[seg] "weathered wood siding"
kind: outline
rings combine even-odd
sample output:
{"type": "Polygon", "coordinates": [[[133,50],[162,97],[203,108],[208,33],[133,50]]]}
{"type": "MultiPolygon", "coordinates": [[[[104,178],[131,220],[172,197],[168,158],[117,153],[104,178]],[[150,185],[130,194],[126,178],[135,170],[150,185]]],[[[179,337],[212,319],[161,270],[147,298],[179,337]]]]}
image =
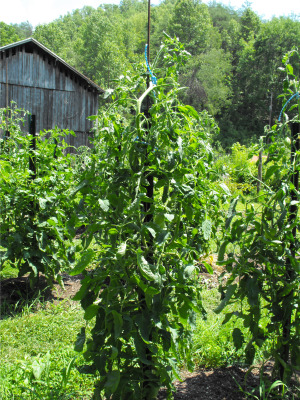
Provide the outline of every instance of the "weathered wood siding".
{"type": "Polygon", "coordinates": [[[70,135],[66,141],[72,146],[88,145],[89,132],[92,128],[92,122],[87,119],[88,116],[97,114],[99,93],[93,88],[89,87],[83,79],[70,70],[62,63],[35,46],[24,45],[15,48],[13,47],[0,53],[0,108],[8,106],[12,100],[16,102],[17,106],[36,115],[36,131],[52,129],[56,126],[61,129],[69,129],[75,132],[76,138],[70,135]]]}

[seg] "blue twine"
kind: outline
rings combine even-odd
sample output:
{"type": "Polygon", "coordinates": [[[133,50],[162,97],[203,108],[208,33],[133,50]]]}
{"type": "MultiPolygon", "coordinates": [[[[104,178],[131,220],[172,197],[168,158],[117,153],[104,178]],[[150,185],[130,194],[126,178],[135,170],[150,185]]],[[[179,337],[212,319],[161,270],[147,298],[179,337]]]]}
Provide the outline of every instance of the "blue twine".
{"type": "Polygon", "coordinates": [[[280,113],[278,120],[278,122],[280,122],[282,114],[284,110],[288,104],[294,97],[298,98],[300,97],[300,93],[298,92],[296,93],[290,97],[284,105],[280,113]]]}
{"type": "Polygon", "coordinates": [[[157,83],[157,79],[153,74],[151,70],[148,62],[147,53],[148,44],[146,44],[145,47],[145,59],[147,68],[151,77],[151,80],[154,85],[158,84],[157,83]]]}

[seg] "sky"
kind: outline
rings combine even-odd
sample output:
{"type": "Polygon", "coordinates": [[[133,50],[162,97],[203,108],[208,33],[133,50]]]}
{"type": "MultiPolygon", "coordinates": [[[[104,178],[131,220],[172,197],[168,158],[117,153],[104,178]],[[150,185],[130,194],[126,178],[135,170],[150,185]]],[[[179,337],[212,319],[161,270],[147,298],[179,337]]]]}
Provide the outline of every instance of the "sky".
{"type": "MultiPolygon", "coordinates": [[[[6,0],[1,2],[0,13],[0,21],[10,24],[19,23],[28,21],[34,27],[40,24],[48,23],[76,9],[85,6],[91,6],[96,8],[101,4],[120,4],[120,0],[48,0],[44,1],[38,0],[6,0]]],[[[251,9],[257,13],[262,19],[270,19],[274,16],[287,16],[294,15],[300,18],[300,0],[253,0],[249,2],[251,9]]],[[[245,4],[245,0],[216,0],[216,2],[231,6],[236,10],[241,8],[245,4]]],[[[152,5],[160,4],[160,0],[151,0],[152,5]]],[[[203,0],[204,3],[209,3],[211,0],[203,0]]]]}

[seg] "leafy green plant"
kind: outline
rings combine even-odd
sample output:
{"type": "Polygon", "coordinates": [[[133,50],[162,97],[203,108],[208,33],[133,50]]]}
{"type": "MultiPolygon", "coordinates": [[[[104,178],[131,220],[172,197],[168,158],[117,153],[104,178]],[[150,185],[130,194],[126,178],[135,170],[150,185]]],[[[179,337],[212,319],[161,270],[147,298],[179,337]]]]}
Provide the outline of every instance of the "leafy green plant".
{"type": "MultiPolygon", "coordinates": [[[[99,378],[95,387],[94,398],[125,399],[154,399],[161,385],[168,388],[168,398],[172,397],[172,382],[175,377],[179,378],[178,365],[184,361],[188,368],[192,368],[191,350],[191,331],[195,324],[195,313],[203,311],[198,280],[199,263],[209,250],[210,240],[216,236],[219,216],[218,211],[223,197],[219,194],[217,185],[212,186],[208,179],[208,169],[212,159],[211,149],[208,139],[211,129],[216,130],[214,122],[206,113],[198,114],[192,107],[181,104],[178,99],[177,68],[187,55],[179,41],[168,37],[160,52],[164,60],[165,77],[158,79],[158,85],[146,87],[144,69],[139,68],[136,73],[122,76],[117,88],[112,94],[110,105],[98,115],[98,130],[95,134],[93,164],[78,188],[82,196],[82,208],[89,221],[83,239],[84,251],[71,274],[83,273],[82,287],[74,298],[80,300],[86,321],[96,319],[89,338],[83,327],[78,336],[75,348],[81,352],[86,344],[84,355],[88,365],[82,367],[82,372],[99,373],[99,378]],[[93,238],[98,250],[89,247],[93,238]]],[[[213,272],[211,266],[203,261],[209,272],[213,272]]]]}
{"type": "MultiPolygon", "coordinates": [[[[221,284],[222,301],[215,311],[220,312],[229,304],[233,302],[241,303],[238,311],[227,313],[226,321],[236,317],[242,318],[244,325],[251,333],[251,339],[246,343],[240,329],[234,329],[233,334],[236,347],[241,348],[246,344],[245,351],[248,362],[252,363],[257,348],[262,347],[267,341],[271,342],[266,355],[275,359],[274,375],[284,383],[288,382],[294,370],[300,366],[299,339],[299,244],[298,237],[299,221],[298,217],[299,191],[297,180],[299,165],[299,142],[298,133],[291,138],[291,155],[288,159],[282,137],[282,133],[287,131],[288,117],[285,122],[273,126],[269,133],[270,144],[266,148],[271,163],[264,175],[269,178],[279,170],[286,170],[277,187],[272,188],[265,184],[261,196],[264,200],[259,207],[255,208],[251,199],[245,202],[245,209],[241,211],[236,210],[238,198],[233,199],[227,216],[225,237],[219,251],[219,262],[224,265],[229,276],[225,288],[221,284]],[[225,255],[228,244],[231,244],[232,251],[225,255]]],[[[283,58],[287,78],[284,83],[285,97],[299,92],[299,80],[294,76],[290,58],[297,55],[298,51],[292,51],[283,58]]],[[[295,105],[289,105],[289,113],[297,111],[292,121],[299,123],[300,101],[295,105]]]]}
{"type": "Polygon", "coordinates": [[[74,232],[66,229],[66,223],[73,211],[74,205],[70,200],[71,187],[75,183],[72,167],[72,156],[63,154],[64,143],[62,138],[66,133],[56,129],[49,132],[42,132],[34,139],[32,135],[24,134],[20,126],[24,121],[23,112],[15,107],[0,110],[0,129],[5,132],[10,132],[0,139],[0,146],[2,150],[0,156],[0,181],[1,185],[0,202],[0,238],[1,242],[0,261],[1,268],[10,265],[16,267],[20,277],[28,272],[32,285],[41,272],[50,280],[54,278],[59,278],[58,273],[69,268],[70,263],[73,259],[73,250],[66,239],[71,239],[74,232]],[[35,141],[35,148],[31,145],[35,141]]]}

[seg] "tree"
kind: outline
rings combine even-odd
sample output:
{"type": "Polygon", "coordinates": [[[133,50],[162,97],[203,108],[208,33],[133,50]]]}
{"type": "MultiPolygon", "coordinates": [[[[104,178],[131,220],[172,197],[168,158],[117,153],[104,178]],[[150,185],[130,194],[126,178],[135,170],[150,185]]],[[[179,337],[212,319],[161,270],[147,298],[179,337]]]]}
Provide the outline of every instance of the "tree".
{"type": "Polygon", "coordinates": [[[159,4],[161,5],[152,8],[151,13],[152,18],[151,19],[151,25],[152,29],[151,36],[151,41],[152,47],[154,47],[158,50],[162,42],[163,32],[169,33],[169,27],[174,14],[174,8],[176,3],[172,0],[165,0],[159,4]]]}
{"type": "Polygon", "coordinates": [[[228,7],[219,3],[211,2],[208,9],[212,20],[213,26],[217,29],[220,34],[222,42],[221,46],[225,51],[229,51],[233,56],[236,51],[239,40],[240,28],[240,17],[237,11],[230,7],[228,7]]]}
{"type": "Polygon", "coordinates": [[[77,9],[72,12],[65,15],[48,24],[38,25],[35,30],[33,37],[39,41],[62,58],[73,66],[79,69],[80,61],[80,56],[77,50],[77,44],[81,37],[80,29],[90,15],[95,11],[93,7],[86,6],[81,9],[77,9]]]}
{"type": "Polygon", "coordinates": [[[54,21],[48,24],[42,25],[38,25],[35,30],[33,37],[41,43],[59,56],[63,57],[63,52],[66,47],[66,39],[62,31],[57,22],[54,21]]]}
{"type": "Polygon", "coordinates": [[[20,38],[15,27],[11,25],[8,25],[3,22],[0,22],[0,46],[4,46],[6,45],[17,41],[21,39],[20,38]]]}
{"type": "Polygon", "coordinates": [[[13,24],[13,25],[15,28],[17,33],[21,40],[24,39],[31,37],[32,37],[33,31],[33,27],[28,21],[18,24],[13,24]]]}
{"type": "Polygon", "coordinates": [[[208,11],[208,7],[199,0],[177,0],[174,9],[174,14],[169,24],[169,34],[178,37],[186,45],[186,50],[190,52],[194,55],[201,53],[213,45],[215,37],[210,15],[208,11]]]}
{"type": "Polygon", "coordinates": [[[110,20],[103,9],[99,8],[86,18],[80,30],[80,38],[76,44],[80,59],[80,70],[100,85],[104,87],[109,87],[114,79],[122,72],[126,65],[125,49],[123,43],[122,30],[122,26],[110,20]]]}
{"type": "MultiPolygon", "coordinates": [[[[282,105],[278,97],[281,91],[280,84],[282,80],[282,73],[279,69],[281,62],[284,53],[288,51],[294,46],[300,46],[300,23],[289,18],[275,18],[263,24],[262,25],[258,34],[247,42],[242,39],[242,47],[238,52],[237,64],[235,67],[232,82],[234,101],[228,112],[224,117],[224,122],[220,121],[221,133],[221,138],[227,141],[226,137],[234,137],[234,132],[240,135],[240,140],[245,143],[264,134],[264,126],[270,122],[273,123],[276,117],[278,118],[282,105]],[[272,100],[272,115],[270,115],[271,98],[272,100]]],[[[296,73],[299,66],[297,61],[294,68],[296,73]]]]}
{"type": "Polygon", "coordinates": [[[187,93],[184,97],[185,101],[194,107],[198,110],[205,108],[213,115],[219,114],[220,110],[230,104],[231,90],[230,78],[232,69],[230,55],[225,53],[222,49],[211,49],[210,51],[191,58],[185,72],[181,78],[181,82],[188,87],[187,93]]]}
{"type": "Polygon", "coordinates": [[[259,32],[261,26],[261,22],[259,16],[253,11],[248,7],[246,7],[243,12],[240,21],[240,38],[247,42],[256,37],[259,32]]]}

